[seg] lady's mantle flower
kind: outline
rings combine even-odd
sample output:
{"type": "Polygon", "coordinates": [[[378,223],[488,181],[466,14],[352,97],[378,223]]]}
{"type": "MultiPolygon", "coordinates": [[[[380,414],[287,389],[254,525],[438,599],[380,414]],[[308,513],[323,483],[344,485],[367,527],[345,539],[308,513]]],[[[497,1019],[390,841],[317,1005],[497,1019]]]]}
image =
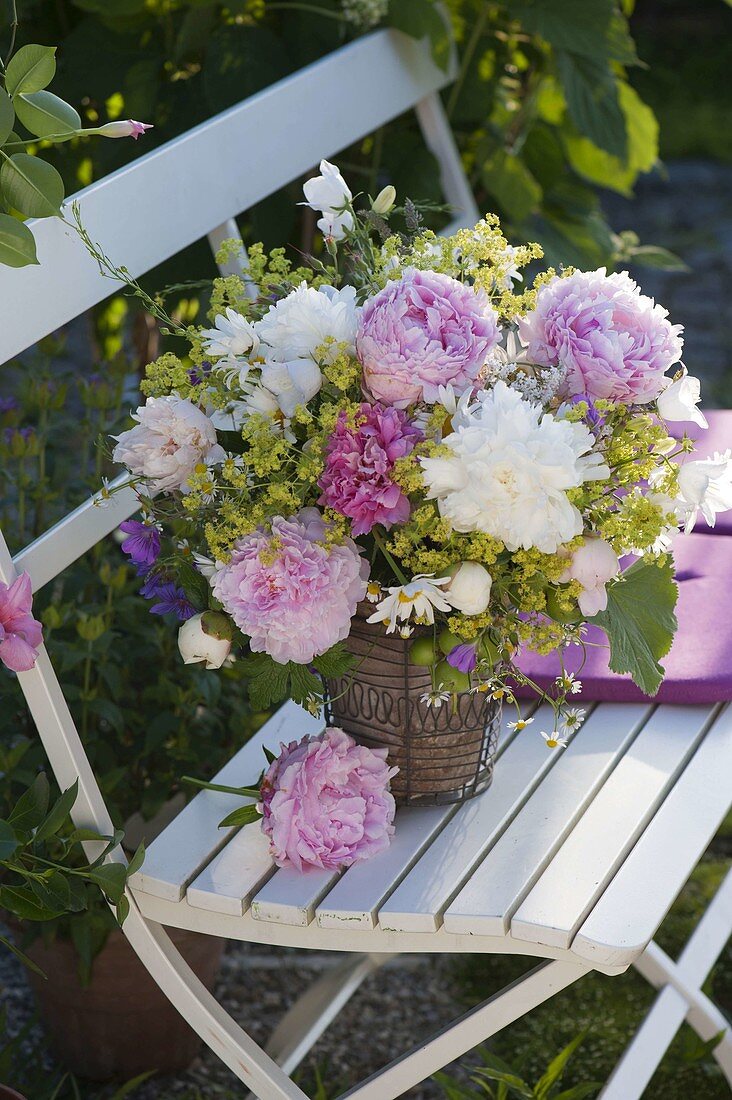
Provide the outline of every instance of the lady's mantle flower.
{"type": "Polygon", "coordinates": [[[560,420],[531,403],[500,380],[491,391],[482,391],[475,401],[454,418],[455,431],[442,442],[453,455],[420,459],[428,498],[437,498],[440,514],[449,520],[458,532],[480,531],[500,539],[509,551],[534,548],[550,554],[582,532],[582,518],[578,509],[568,500],[567,491],[589,481],[609,477],[609,470],[600,455],[590,453],[595,440],[586,425],[560,420]]]}
{"type": "Polygon", "coordinates": [[[583,588],[578,598],[579,607],[584,616],[589,618],[606,609],[608,601],[607,597],[606,584],[617,576],[620,570],[618,558],[611,545],[601,538],[588,537],[573,553],[570,563],[560,577],[560,581],[577,580],[583,588]]]}
{"type": "Polygon", "coordinates": [[[460,393],[473,384],[486,361],[488,354],[499,342],[498,318],[486,295],[443,274],[409,268],[399,280],[391,281],[363,306],[356,344],[358,356],[363,366],[364,390],[373,398],[403,409],[420,399],[433,404],[438,398],[439,387],[451,384],[460,393]]]}
{"type": "Polygon", "coordinates": [[[547,747],[553,749],[559,747],[563,748],[567,746],[568,742],[566,738],[560,737],[556,731],[549,733],[541,731],[541,737],[545,740],[547,747]]]}
{"type": "Polygon", "coordinates": [[[655,399],[663,388],[665,371],[679,360],[682,351],[681,326],[669,324],[667,311],[642,294],[627,272],[607,275],[604,268],[593,272],[576,272],[565,278],[556,277],[539,289],[535,309],[519,322],[519,331],[531,362],[544,366],[565,365],[567,373],[563,386],[563,397],[579,394],[629,403],[647,403],[655,399]]]}
{"type": "Polygon", "coordinates": [[[32,616],[32,595],[31,580],[28,573],[23,572],[10,585],[0,582],[0,661],[9,669],[16,672],[28,671],[35,665],[38,649],[42,642],[42,624],[32,616]]]}
{"type": "Polygon", "coordinates": [[[356,426],[349,427],[347,414],[341,411],[336,427],[327,444],[324,471],[318,483],[323,492],[318,502],[351,519],[353,536],[367,534],[377,523],[386,526],[406,522],[410,514],[409,499],[392,476],[395,463],[410,453],[423,434],[409,423],[405,413],[394,408],[362,403],[356,418],[356,426]]]}
{"type": "Polygon", "coordinates": [[[281,753],[266,772],[261,786],[262,830],[269,839],[272,856],[279,866],[294,866],[299,872],[308,867],[334,871],[371,857],[388,848],[394,829],[395,801],[389,790],[389,782],[399,769],[387,766],[387,748],[371,749],[357,744],[341,729],[332,726],[319,736],[281,746],[281,753]]]}
{"type": "Polygon", "coordinates": [[[368,563],[361,558],[355,545],[349,540],[342,544],[325,545],[326,526],[317,510],[310,508],[291,518],[276,517],[271,523],[271,533],[260,529],[236,542],[230,561],[218,569],[212,580],[214,594],[239,627],[250,639],[252,652],[266,651],[276,662],[306,664],[348,636],[352,617],[366,592],[368,563]]]}
{"type": "Polygon", "coordinates": [[[118,441],[113,453],[113,460],[126,466],[134,474],[150,480],[152,492],[180,490],[186,492],[188,480],[198,464],[223,461],[226,456],[224,450],[216,441],[216,431],[210,419],[195,404],[174,394],[158,398],[149,396],[144,406],[139,407],[132,418],[138,422],[136,426],[114,437],[118,441]]]}
{"type": "Polygon", "coordinates": [[[378,603],[376,611],[367,619],[369,623],[384,622],[387,627],[387,633],[393,633],[401,623],[406,622],[413,615],[416,622],[423,624],[432,624],[434,620],[434,610],[450,611],[450,605],[440,587],[448,583],[451,578],[447,577],[434,578],[434,574],[418,574],[407,584],[387,588],[388,595],[378,603]]]}
{"type": "Polygon", "coordinates": [[[354,226],[354,219],[350,209],[352,194],[338,168],[323,158],[319,164],[320,175],[307,180],[303,187],[306,202],[302,204],[322,214],[321,218],[317,220],[317,225],[325,237],[340,241],[354,226]]]}
{"type": "Polygon", "coordinates": [[[154,524],[150,524],[134,520],[126,520],[121,523],[119,529],[128,536],[121,544],[122,551],[129,556],[132,564],[143,567],[145,570],[154,564],[160,553],[161,542],[159,528],[154,524]]]}

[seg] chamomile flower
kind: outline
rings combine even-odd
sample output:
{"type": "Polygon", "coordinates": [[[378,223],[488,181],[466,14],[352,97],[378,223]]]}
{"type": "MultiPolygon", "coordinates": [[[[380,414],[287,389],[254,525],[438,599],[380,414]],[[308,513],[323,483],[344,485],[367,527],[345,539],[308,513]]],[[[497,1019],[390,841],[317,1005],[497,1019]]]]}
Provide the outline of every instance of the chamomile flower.
{"type": "Polygon", "coordinates": [[[423,693],[420,697],[421,702],[435,710],[440,709],[443,703],[450,700],[450,692],[444,689],[444,685],[441,683],[437,689],[423,693]]]}
{"type": "Polygon", "coordinates": [[[398,628],[398,624],[406,622],[413,616],[415,621],[422,624],[434,624],[434,610],[449,611],[452,607],[439,587],[449,583],[450,577],[434,578],[434,574],[418,574],[407,584],[387,588],[388,595],[379,601],[376,611],[367,619],[369,623],[381,622],[387,624],[387,633],[392,633],[398,628]]]}
{"type": "Polygon", "coordinates": [[[413,627],[407,624],[402,624],[399,628],[399,634],[402,639],[408,639],[413,633],[413,627]]]}
{"type": "Polygon", "coordinates": [[[569,708],[561,713],[560,722],[563,733],[569,733],[578,729],[582,724],[586,715],[586,710],[581,708],[569,708]]]}
{"type": "Polygon", "coordinates": [[[545,740],[547,747],[553,749],[559,747],[563,748],[567,746],[568,742],[566,738],[559,737],[556,730],[550,733],[541,730],[541,737],[545,740]]]}
{"type": "Polygon", "coordinates": [[[520,732],[526,728],[530,724],[534,721],[533,717],[529,717],[527,718],[519,718],[517,721],[508,723],[508,727],[510,731],[520,732]]]}
{"type": "Polygon", "coordinates": [[[562,691],[568,694],[579,694],[582,689],[582,685],[581,681],[576,679],[573,673],[564,672],[561,676],[557,677],[555,681],[556,686],[562,691]]]}
{"type": "Polygon", "coordinates": [[[382,592],[381,585],[376,581],[373,580],[368,582],[366,594],[366,599],[372,603],[376,603],[380,600],[382,592]]]}

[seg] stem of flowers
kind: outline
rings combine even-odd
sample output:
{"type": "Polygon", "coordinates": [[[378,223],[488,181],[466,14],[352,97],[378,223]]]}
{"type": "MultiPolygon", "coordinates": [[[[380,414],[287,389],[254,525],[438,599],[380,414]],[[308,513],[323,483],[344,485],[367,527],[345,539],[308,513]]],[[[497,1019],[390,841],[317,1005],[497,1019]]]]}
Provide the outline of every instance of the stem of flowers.
{"type": "Polygon", "coordinates": [[[448,118],[452,118],[453,113],[457,104],[466,76],[479,41],[490,13],[490,8],[489,4],[484,4],[476,21],[462,58],[459,72],[448,100],[446,111],[448,118]]]}
{"type": "Polygon", "coordinates": [[[3,71],[5,71],[14,51],[17,31],[19,25],[16,0],[12,0],[12,18],[10,26],[11,37],[8,52],[2,62],[3,71]]]}
{"type": "Polygon", "coordinates": [[[389,564],[395,575],[401,584],[408,584],[407,577],[398,565],[386,546],[377,528],[375,526],[371,532],[375,542],[388,564],[389,564]]]}
{"type": "Polygon", "coordinates": [[[236,787],[206,782],[190,776],[183,776],[181,781],[202,789],[238,795],[244,797],[260,798],[260,789],[255,787],[236,787]]]}

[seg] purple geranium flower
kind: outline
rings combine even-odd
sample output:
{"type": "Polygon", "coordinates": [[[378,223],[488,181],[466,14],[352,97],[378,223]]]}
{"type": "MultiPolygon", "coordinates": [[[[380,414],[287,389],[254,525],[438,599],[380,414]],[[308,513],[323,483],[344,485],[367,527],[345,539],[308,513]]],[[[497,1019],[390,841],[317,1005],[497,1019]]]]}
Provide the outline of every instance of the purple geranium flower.
{"type": "Polygon", "coordinates": [[[122,551],[129,556],[132,563],[137,566],[145,566],[145,571],[154,564],[160,553],[160,534],[158,528],[153,524],[148,524],[135,520],[126,520],[120,524],[120,530],[129,536],[121,545],[122,551]]]}
{"type": "Polygon", "coordinates": [[[196,610],[186,596],[185,592],[172,581],[166,581],[159,585],[153,597],[158,601],[152,605],[150,609],[151,614],[165,615],[170,613],[175,614],[180,621],[185,621],[196,614],[196,610]]]}
{"type": "Polygon", "coordinates": [[[199,366],[190,368],[187,373],[188,381],[193,385],[198,385],[202,384],[210,373],[212,369],[211,363],[207,361],[203,361],[199,366]]]}
{"type": "Polygon", "coordinates": [[[18,407],[18,402],[16,398],[11,395],[3,397],[0,396],[0,414],[1,414],[16,410],[18,407]]]}
{"type": "Polygon", "coordinates": [[[467,673],[471,672],[476,668],[477,662],[477,655],[475,643],[462,643],[455,646],[447,656],[447,661],[449,665],[463,673],[467,673]]]}
{"type": "Polygon", "coordinates": [[[594,432],[596,432],[605,425],[605,418],[598,410],[591,398],[583,394],[578,394],[568,398],[568,404],[575,405],[581,402],[587,403],[587,411],[583,418],[584,423],[594,432]]]}

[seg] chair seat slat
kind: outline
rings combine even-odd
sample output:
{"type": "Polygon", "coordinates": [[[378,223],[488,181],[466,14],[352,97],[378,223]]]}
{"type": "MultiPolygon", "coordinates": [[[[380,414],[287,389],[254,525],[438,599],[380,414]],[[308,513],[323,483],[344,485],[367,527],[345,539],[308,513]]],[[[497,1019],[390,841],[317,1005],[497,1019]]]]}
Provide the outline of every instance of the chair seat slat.
{"type": "Polygon", "coordinates": [[[450,931],[462,934],[507,934],[511,914],[590,802],[650,714],[650,708],[642,704],[606,704],[596,708],[539,786],[445,912],[445,927],[450,931]]]}
{"type": "Polygon", "coordinates": [[[243,914],[249,906],[252,896],[275,870],[275,865],[269,853],[269,843],[262,831],[260,822],[253,822],[232,835],[225,846],[193,881],[186,891],[186,899],[189,905],[199,908],[239,916],[243,914]]]}
{"type": "Polygon", "coordinates": [[[579,930],[572,943],[572,951],[591,962],[624,965],[636,959],[652,937],[728,811],[730,800],[730,777],[732,773],[732,710],[728,706],[716,719],[651,822],[579,930]]]}
{"type": "MultiPolygon", "coordinates": [[[[636,739],[516,913],[511,924],[511,935],[568,948],[576,930],[650,821],[704,733],[710,717],[710,707],[659,706],[636,739]]],[[[629,895],[628,904],[636,904],[629,895]]],[[[480,904],[474,895],[473,905],[480,904]]]]}

